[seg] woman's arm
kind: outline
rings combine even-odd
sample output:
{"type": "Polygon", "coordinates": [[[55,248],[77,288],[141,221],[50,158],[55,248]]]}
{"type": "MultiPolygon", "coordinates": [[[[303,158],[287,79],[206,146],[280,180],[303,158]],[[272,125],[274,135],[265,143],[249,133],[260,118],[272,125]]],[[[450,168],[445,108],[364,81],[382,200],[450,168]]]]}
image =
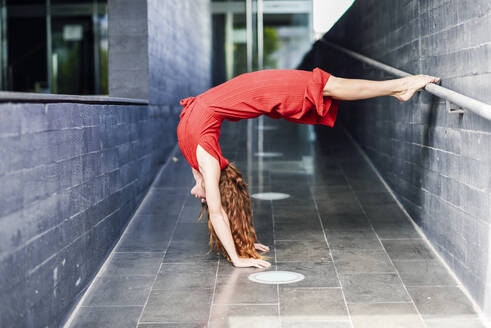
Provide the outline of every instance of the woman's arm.
{"type": "Polygon", "coordinates": [[[234,266],[243,267],[253,266],[258,267],[269,267],[270,263],[266,261],[258,259],[252,259],[240,258],[237,253],[231,232],[228,216],[222,207],[219,186],[219,181],[221,172],[218,160],[209,154],[198,144],[197,151],[197,158],[200,171],[203,176],[209,215],[214,230],[228,254],[234,266]]]}
{"type": "Polygon", "coordinates": [[[364,99],[382,96],[393,96],[402,101],[407,101],[419,89],[424,87],[427,83],[438,82],[441,78],[420,74],[396,79],[380,81],[357,79],[351,79],[336,77],[331,75],[323,89],[323,96],[330,96],[335,99],[346,100],[355,100],[364,99]]]}

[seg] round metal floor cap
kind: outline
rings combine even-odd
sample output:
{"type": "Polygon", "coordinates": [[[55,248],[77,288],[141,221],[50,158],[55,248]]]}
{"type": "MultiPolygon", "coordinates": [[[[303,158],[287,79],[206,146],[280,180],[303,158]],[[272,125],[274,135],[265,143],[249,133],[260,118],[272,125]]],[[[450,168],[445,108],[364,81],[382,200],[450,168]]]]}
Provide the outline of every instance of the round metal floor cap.
{"type": "Polygon", "coordinates": [[[279,200],[289,198],[290,196],[289,194],[272,192],[265,192],[263,193],[258,193],[252,194],[252,197],[257,199],[264,200],[279,200]]]}
{"type": "Polygon", "coordinates": [[[306,277],[299,273],[287,271],[267,271],[263,272],[254,273],[248,276],[249,280],[259,283],[266,284],[283,284],[294,283],[302,280],[306,277]]]}

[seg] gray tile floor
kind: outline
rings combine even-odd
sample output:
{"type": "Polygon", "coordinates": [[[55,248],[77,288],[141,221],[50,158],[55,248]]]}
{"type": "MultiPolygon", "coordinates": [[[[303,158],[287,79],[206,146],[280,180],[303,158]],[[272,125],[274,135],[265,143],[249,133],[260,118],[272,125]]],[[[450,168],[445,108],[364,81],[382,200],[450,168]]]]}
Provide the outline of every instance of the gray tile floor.
{"type": "Polygon", "coordinates": [[[338,124],[335,129],[325,128],[325,135],[314,140],[311,126],[296,124],[264,117],[265,130],[258,129],[258,120],[223,123],[221,142],[224,155],[238,164],[247,179],[251,193],[272,191],[290,194],[290,198],[276,201],[253,200],[254,222],[260,241],[270,246],[271,270],[288,270],[305,274],[305,280],[289,285],[261,285],[248,280],[248,275],[259,270],[252,268],[236,269],[223,258],[208,252],[208,233],[205,221],[196,223],[200,208],[199,201],[188,194],[193,182],[190,168],[180,153],[163,170],[108,260],[74,314],[70,327],[130,327],[147,328],[170,327],[378,327],[483,327],[472,305],[460,287],[407,219],[402,211],[338,124]],[[254,154],[259,151],[283,153],[280,157],[259,157],[254,154]],[[264,143],[258,148],[258,131],[263,131],[264,143]],[[252,132],[248,154],[247,130],[252,132]]]}

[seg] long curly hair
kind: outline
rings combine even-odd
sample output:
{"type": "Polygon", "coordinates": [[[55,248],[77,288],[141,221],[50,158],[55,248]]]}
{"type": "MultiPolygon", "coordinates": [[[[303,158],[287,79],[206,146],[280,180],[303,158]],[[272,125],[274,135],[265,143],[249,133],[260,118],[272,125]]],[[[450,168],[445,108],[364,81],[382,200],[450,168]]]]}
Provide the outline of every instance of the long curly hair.
{"type": "MultiPolygon", "coordinates": [[[[222,206],[228,217],[232,236],[234,241],[235,247],[239,257],[262,259],[267,259],[268,257],[259,254],[255,248],[254,244],[257,238],[256,234],[252,221],[252,211],[250,198],[246,183],[239,169],[230,161],[227,166],[222,170],[219,182],[219,187],[222,206]]],[[[214,248],[216,253],[222,253],[230,263],[231,259],[214,231],[210,218],[207,203],[203,202],[198,221],[201,220],[206,212],[210,234],[210,241],[209,239],[210,248],[209,253],[214,248]]]]}

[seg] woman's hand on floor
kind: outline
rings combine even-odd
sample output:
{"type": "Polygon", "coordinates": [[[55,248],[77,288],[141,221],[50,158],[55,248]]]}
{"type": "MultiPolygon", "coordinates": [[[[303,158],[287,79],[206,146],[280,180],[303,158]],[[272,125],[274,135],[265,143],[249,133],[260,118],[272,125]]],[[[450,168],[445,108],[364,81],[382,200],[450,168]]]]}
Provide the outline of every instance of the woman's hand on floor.
{"type": "Polygon", "coordinates": [[[240,258],[234,262],[233,261],[233,265],[236,267],[248,267],[267,268],[271,266],[272,265],[268,262],[260,259],[248,258],[240,258]]]}
{"type": "Polygon", "coordinates": [[[269,247],[264,245],[260,243],[254,243],[255,249],[259,251],[269,252],[268,251],[270,250],[269,247]]]}
{"type": "Polygon", "coordinates": [[[429,83],[437,83],[440,79],[440,78],[432,76],[421,74],[410,76],[403,78],[404,86],[402,91],[398,91],[393,93],[392,95],[401,102],[409,100],[418,89],[423,88],[429,83]]]}

